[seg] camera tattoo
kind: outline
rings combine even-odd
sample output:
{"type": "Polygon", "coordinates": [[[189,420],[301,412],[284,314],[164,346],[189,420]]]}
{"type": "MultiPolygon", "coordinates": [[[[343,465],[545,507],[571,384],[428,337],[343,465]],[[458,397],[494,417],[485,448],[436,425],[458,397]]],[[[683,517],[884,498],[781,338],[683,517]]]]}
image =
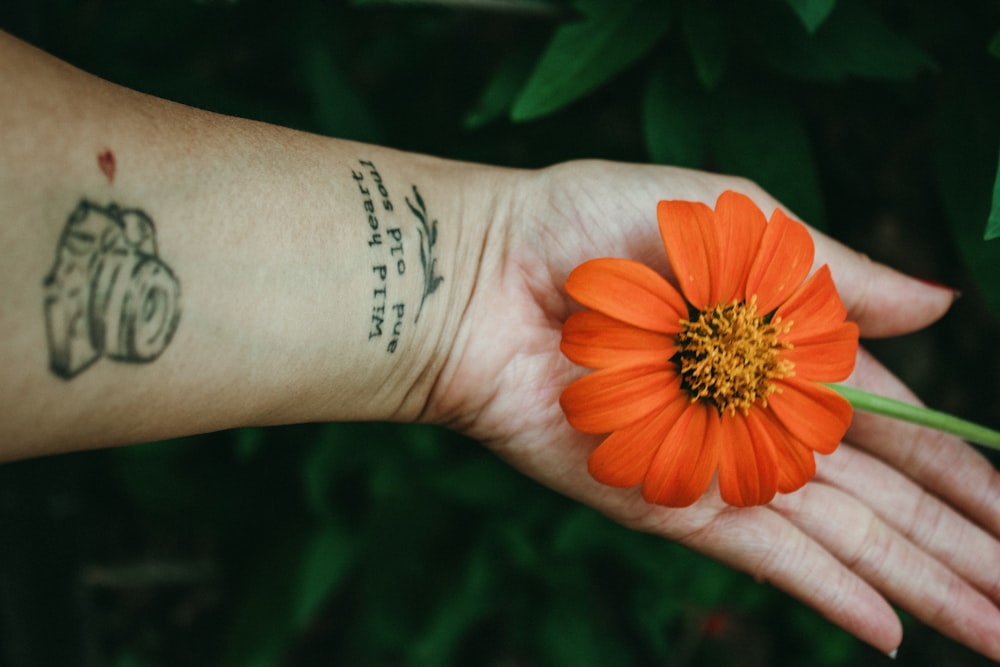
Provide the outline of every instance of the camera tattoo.
{"type": "Polygon", "coordinates": [[[153,220],[140,209],[124,209],[113,203],[103,207],[83,199],[68,218],[59,241],[54,265],[44,279],[44,304],[51,371],[63,379],[73,378],[103,356],[119,361],[141,363],[153,361],[164,351],[176,331],[180,316],[180,285],[169,266],[158,257],[153,220]]]}

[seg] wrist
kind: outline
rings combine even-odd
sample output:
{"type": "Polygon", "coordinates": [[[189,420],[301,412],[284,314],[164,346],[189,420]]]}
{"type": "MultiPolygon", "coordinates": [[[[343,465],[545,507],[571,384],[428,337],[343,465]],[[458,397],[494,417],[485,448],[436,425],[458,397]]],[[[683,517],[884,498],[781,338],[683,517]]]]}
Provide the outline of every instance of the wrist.
{"type": "MultiPolygon", "coordinates": [[[[494,272],[503,249],[509,206],[519,171],[419,156],[420,169],[408,187],[403,206],[411,226],[403,231],[406,249],[407,295],[405,310],[414,316],[401,327],[410,326],[411,335],[405,347],[397,346],[392,385],[397,391],[396,408],[384,418],[396,421],[446,423],[449,419],[442,413],[438,390],[450,364],[463,348],[462,339],[475,329],[475,311],[469,307],[483,288],[482,283],[496,280],[494,272]]],[[[387,352],[398,323],[394,318],[393,328],[383,327],[387,352]]],[[[390,265],[390,280],[393,272],[400,267],[390,265]]],[[[399,311],[394,309],[391,314],[395,318],[399,311]]]]}
{"type": "Polygon", "coordinates": [[[461,187],[455,229],[458,252],[454,259],[456,277],[449,286],[437,345],[423,373],[419,392],[421,409],[415,420],[444,426],[477,437],[474,425],[491,399],[496,397],[498,382],[510,362],[509,335],[517,333],[504,329],[519,316],[521,279],[519,262],[510,255],[524,243],[522,209],[524,200],[537,193],[540,171],[462,165],[461,187]]]}
{"type": "MultiPolygon", "coordinates": [[[[330,350],[333,358],[317,394],[321,420],[428,421],[434,388],[454,348],[479,279],[492,232],[501,219],[514,171],[349,143],[338,167],[347,190],[343,195],[346,228],[351,228],[352,293],[340,297],[358,302],[345,333],[351,360],[344,359],[344,349],[330,350]]],[[[290,420],[317,418],[297,413],[290,420]]]]}

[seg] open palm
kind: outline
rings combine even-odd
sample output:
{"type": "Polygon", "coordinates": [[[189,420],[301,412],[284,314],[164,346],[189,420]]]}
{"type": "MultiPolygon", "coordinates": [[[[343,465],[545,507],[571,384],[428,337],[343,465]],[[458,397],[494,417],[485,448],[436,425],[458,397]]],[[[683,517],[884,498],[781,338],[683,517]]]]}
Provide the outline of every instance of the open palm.
{"type": "MultiPolygon", "coordinates": [[[[601,486],[588,475],[586,461],[601,439],[572,430],[557,402],[563,388],[583,373],[558,352],[562,322],[575,308],[562,286],[572,268],[595,256],[626,257],[641,261],[671,277],[654,218],[659,199],[688,199],[712,204],[724,189],[744,191],[768,214],[778,203],[747,181],[676,169],[580,161],[529,174],[509,206],[500,208],[478,280],[455,345],[431,401],[431,417],[485,443],[511,465],[548,486],[597,509],[627,526],[674,540],[788,591],[861,639],[888,653],[900,645],[902,627],[888,600],[955,639],[1000,660],[1000,575],[984,564],[1000,562],[1000,475],[974,449],[958,441],[880,418],[857,413],[843,445],[831,456],[818,458],[816,479],[798,492],[777,498],[767,506],[738,509],[723,504],[715,486],[691,508],[673,509],[647,504],[637,490],[601,486]]],[[[828,263],[851,317],[867,337],[897,335],[921,328],[944,314],[953,299],[950,293],[904,277],[815,232],[818,264],[828,263]]],[[[850,382],[887,396],[915,400],[897,380],[862,350],[850,382]]]]}

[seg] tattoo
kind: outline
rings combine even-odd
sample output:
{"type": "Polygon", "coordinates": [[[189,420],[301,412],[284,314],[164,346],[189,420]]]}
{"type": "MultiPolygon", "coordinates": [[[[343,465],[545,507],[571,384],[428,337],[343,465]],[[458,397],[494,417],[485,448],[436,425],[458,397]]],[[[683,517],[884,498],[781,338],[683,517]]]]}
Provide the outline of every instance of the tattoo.
{"type": "Polygon", "coordinates": [[[152,219],[141,210],[120,208],[115,202],[103,207],[83,199],[68,218],[59,241],[54,265],[44,280],[44,303],[51,371],[60,377],[69,379],[79,374],[102,356],[125,362],[149,362],[157,358],[169,344],[178,326],[180,315],[180,286],[171,269],[157,255],[155,229],[152,219]]]}
{"type": "Polygon", "coordinates": [[[414,322],[418,321],[427,296],[435,292],[444,278],[436,274],[437,259],[433,254],[437,239],[437,219],[428,224],[427,219],[426,206],[415,185],[411,187],[417,204],[415,207],[407,197],[406,202],[413,213],[418,219],[420,226],[417,230],[420,237],[420,257],[423,274],[423,291],[414,322]]]}
{"type": "MultiPolygon", "coordinates": [[[[351,174],[361,197],[368,229],[367,245],[371,256],[371,313],[368,325],[368,338],[369,342],[384,341],[387,353],[395,353],[406,328],[407,306],[402,285],[407,269],[407,250],[411,240],[403,225],[395,222],[396,211],[389,191],[375,165],[370,160],[359,160],[360,171],[352,169],[351,174]]],[[[419,245],[419,255],[422,272],[421,298],[411,324],[418,322],[427,297],[435,292],[444,278],[437,274],[437,259],[434,255],[437,238],[437,220],[429,221],[425,204],[416,187],[412,185],[413,203],[408,197],[404,199],[418,222],[416,229],[419,245]]]]}

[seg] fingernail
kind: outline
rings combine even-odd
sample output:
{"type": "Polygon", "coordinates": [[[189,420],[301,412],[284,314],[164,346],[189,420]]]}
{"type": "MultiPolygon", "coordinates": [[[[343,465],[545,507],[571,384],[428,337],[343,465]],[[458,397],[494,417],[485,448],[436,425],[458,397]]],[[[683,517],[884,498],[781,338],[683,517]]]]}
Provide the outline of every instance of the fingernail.
{"type": "Polygon", "coordinates": [[[896,648],[889,652],[887,655],[890,659],[894,660],[897,658],[898,652],[898,648],[896,648]]]}
{"type": "Polygon", "coordinates": [[[915,278],[917,281],[934,288],[948,291],[952,293],[954,299],[958,299],[962,294],[961,290],[929,279],[921,278],[915,278]]]}

